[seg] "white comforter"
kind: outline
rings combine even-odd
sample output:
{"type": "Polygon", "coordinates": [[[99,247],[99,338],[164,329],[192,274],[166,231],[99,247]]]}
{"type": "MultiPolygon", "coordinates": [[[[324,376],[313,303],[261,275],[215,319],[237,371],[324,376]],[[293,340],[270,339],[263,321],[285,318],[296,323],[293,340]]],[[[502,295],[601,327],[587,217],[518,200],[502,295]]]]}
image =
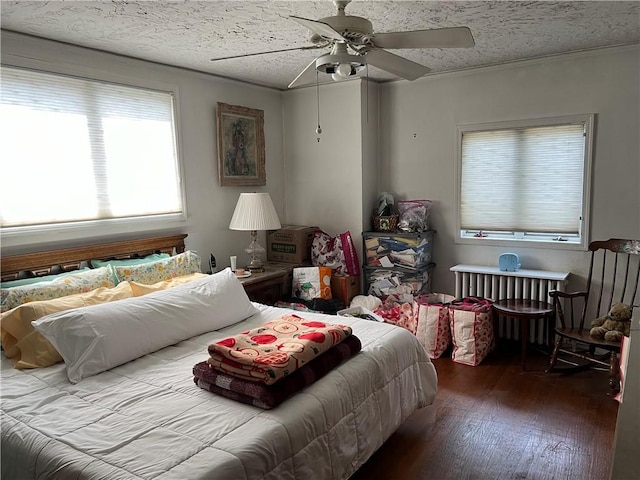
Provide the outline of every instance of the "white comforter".
{"type": "Polygon", "coordinates": [[[272,410],[263,410],[218,396],[195,386],[191,372],[193,365],[208,358],[206,346],[217,339],[252,328],[283,314],[285,310],[257,305],[260,313],[239,324],[189,339],[72,385],[66,378],[64,364],[27,371],[16,371],[3,355],[1,375],[2,441],[2,478],[19,480],[32,478],[117,479],[345,479],[356,471],[412,412],[434,402],[437,382],[435,369],[417,339],[404,329],[371,321],[296,312],[306,317],[349,324],[363,343],[362,351],[315,383],[272,410]]]}

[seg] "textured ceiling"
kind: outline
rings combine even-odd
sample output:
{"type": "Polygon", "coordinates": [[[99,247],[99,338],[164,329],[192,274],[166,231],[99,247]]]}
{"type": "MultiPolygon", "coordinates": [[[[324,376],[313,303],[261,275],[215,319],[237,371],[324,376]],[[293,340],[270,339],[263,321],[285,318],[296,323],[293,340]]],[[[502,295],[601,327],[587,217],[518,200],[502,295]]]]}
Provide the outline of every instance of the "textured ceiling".
{"type": "MultiPolygon", "coordinates": [[[[1,27],[5,29],[161,63],[178,66],[284,90],[301,70],[325,50],[311,50],[276,53],[212,62],[214,58],[311,45],[308,30],[288,17],[292,15],[313,19],[335,15],[336,10],[332,1],[230,1],[3,1],[0,6],[1,27]]],[[[435,73],[602,47],[640,43],[640,1],[604,1],[380,1],[354,0],[346,9],[347,14],[369,18],[376,33],[460,26],[469,26],[477,43],[472,49],[428,49],[392,50],[397,54],[427,66],[435,73]]],[[[371,67],[368,75],[378,81],[394,80],[395,76],[371,67]]]]}

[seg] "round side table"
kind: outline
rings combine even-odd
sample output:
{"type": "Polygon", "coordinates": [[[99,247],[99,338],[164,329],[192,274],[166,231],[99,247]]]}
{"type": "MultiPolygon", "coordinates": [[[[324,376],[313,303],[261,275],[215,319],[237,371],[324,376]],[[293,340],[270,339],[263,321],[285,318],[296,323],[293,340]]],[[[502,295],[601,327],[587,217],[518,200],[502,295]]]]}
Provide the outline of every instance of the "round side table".
{"type": "Polygon", "coordinates": [[[555,310],[552,304],[536,300],[522,299],[505,299],[496,301],[493,305],[494,325],[497,325],[499,315],[520,319],[521,331],[521,357],[522,369],[526,370],[527,343],[529,335],[529,324],[530,320],[535,320],[542,319],[548,323],[547,328],[547,342],[550,347],[553,342],[553,322],[555,318],[555,310]]]}

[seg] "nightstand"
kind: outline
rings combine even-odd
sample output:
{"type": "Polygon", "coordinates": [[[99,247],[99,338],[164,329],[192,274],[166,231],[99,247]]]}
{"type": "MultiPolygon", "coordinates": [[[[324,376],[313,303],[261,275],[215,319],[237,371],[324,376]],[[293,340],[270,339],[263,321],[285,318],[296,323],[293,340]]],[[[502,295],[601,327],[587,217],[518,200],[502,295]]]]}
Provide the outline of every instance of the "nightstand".
{"type": "Polygon", "coordinates": [[[293,269],[301,265],[297,264],[276,262],[266,262],[264,265],[265,271],[258,273],[252,273],[250,277],[239,279],[243,286],[250,300],[268,305],[272,305],[284,298],[290,296],[292,281],[293,269]]]}

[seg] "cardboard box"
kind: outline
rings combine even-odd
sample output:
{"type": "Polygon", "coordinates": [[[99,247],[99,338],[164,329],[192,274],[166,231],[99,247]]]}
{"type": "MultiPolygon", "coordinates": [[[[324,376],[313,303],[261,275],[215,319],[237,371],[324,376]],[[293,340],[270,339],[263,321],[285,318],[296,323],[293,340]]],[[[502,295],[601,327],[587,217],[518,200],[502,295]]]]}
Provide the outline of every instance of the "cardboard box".
{"type": "Polygon", "coordinates": [[[268,261],[272,261],[301,264],[310,263],[311,246],[314,234],[320,228],[306,226],[284,225],[278,230],[269,231],[267,235],[267,257],[268,261]]]}
{"type": "Polygon", "coordinates": [[[331,280],[331,289],[333,298],[341,299],[345,306],[348,307],[351,301],[356,295],[360,294],[360,276],[340,275],[332,275],[331,280]]]}

